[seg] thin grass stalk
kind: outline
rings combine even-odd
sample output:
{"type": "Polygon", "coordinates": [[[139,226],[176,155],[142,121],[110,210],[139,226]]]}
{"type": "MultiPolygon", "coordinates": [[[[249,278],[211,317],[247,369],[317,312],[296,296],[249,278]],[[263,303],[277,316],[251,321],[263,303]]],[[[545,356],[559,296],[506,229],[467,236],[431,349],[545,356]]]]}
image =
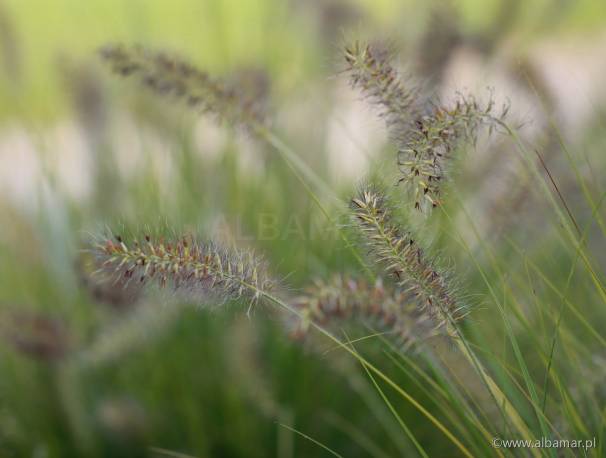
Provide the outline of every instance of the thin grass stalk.
{"type": "MultiPolygon", "coordinates": [[[[495,269],[502,277],[503,275],[495,256],[485,242],[480,236],[471,217],[469,215],[461,201],[457,198],[462,210],[467,218],[474,233],[477,239],[488,254],[495,269]]],[[[517,319],[524,327],[527,333],[535,343],[537,348],[540,350],[541,346],[530,325],[522,313],[521,315],[518,307],[514,307],[510,310],[514,312],[517,319]]],[[[539,351],[539,355],[543,360],[547,367],[543,385],[543,392],[544,394],[541,409],[544,414],[545,411],[546,392],[545,389],[548,378],[549,369],[551,365],[552,355],[550,356],[539,351]]],[[[571,275],[576,263],[576,259],[571,269],[571,275]]],[[[555,325],[558,330],[561,322],[555,325]]],[[[561,311],[566,302],[562,302],[561,311]]],[[[580,316],[580,312],[576,311],[580,316]]],[[[558,319],[554,319],[557,323],[558,319]]]]}
{"type": "MultiPolygon", "coordinates": [[[[376,381],[369,369],[361,362],[362,366],[373,385],[378,392],[382,399],[388,407],[407,436],[411,441],[420,455],[424,458],[429,458],[427,453],[415,437],[410,429],[403,420],[376,381]]],[[[348,344],[355,350],[354,346],[346,335],[348,344]]]]}
{"type": "MultiPolygon", "coordinates": [[[[361,377],[352,378],[350,373],[345,374],[350,387],[360,396],[370,411],[372,411],[377,419],[382,425],[385,431],[389,436],[401,455],[406,455],[410,450],[408,442],[403,439],[400,433],[400,429],[390,421],[391,419],[389,411],[385,411],[386,407],[384,403],[376,397],[374,389],[370,386],[365,378],[361,377]]],[[[338,345],[335,349],[342,349],[338,345]]]]}
{"type": "Polygon", "coordinates": [[[560,299],[565,302],[569,310],[572,311],[576,318],[584,327],[598,342],[604,346],[606,346],[606,340],[591,324],[576,307],[556,285],[547,277],[539,266],[533,261],[525,256],[524,251],[509,237],[505,235],[505,239],[510,246],[521,256],[527,260],[528,264],[539,276],[545,285],[549,287],[558,297],[560,299]]]}
{"type": "Polygon", "coordinates": [[[326,445],[310,436],[288,425],[279,422],[279,426],[280,426],[296,434],[313,443],[328,452],[332,455],[338,458],[344,458],[343,456],[326,445]]]}
{"type": "Polygon", "coordinates": [[[547,197],[557,216],[565,230],[567,236],[574,248],[579,250],[583,262],[590,276],[604,303],[606,304],[606,290],[597,275],[585,251],[585,248],[580,244],[571,227],[569,221],[563,214],[552,193],[549,189],[543,178],[537,168],[536,164],[529,159],[529,153],[516,131],[504,122],[500,124],[506,131],[514,141],[522,159],[527,165],[538,182],[539,182],[544,193],[547,197]]]}
{"type": "MultiPolygon", "coordinates": [[[[521,372],[509,365],[505,362],[498,359],[491,353],[480,346],[479,345],[471,344],[475,350],[493,359],[511,380],[519,391],[523,394],[526,399],[530,399],[528,394],[524,390],[519,383],[512,375],[522,376],[521,372]]],[[[551,371],[550,376],[558,389],[562,400],[565,402],[570,395],[567,391],[566,388],[556,374],[551,371]]],[[[573,405],[566,405],[566,410],[570,411],[570,415],[577,419],[580,419],[577,408],[573,405]]],[[[548,359],[547,355],[539,354],[542,359],[542,362],[546,364],[548,359]]],[[[580,429],[586,431],[585,427],[581,425],[580,429]]],[[[544,418],[548,420],[546,416],[544,418]]]]}
{"type": "Polygon", "coordinates": [[[328,188],[327,194],[337,199],[334,193],[299,157],[293,150],[269,130],[265,128],[260,128],[257,133],[276,149],[282,158],[330,224],[337,229],[338,234],[345,245],[350,251],[356,260],[360,265],[369,279],[373,281],[376,280],[376,276],[363,259],[356,247],[349,239],[344,230],[332,217],[317,195],[305,180],[302,174],[318,185],[323,189],[328,188]]]}
{"type": "MultiPolygon", "coordinates": [[[[500,367],[500,368],[511,381],[515,387],[524,397],[529,403],[532,403],[532,400],[530,396],[524,389],[516,377],[522,375],[520,372],[500,361],[494,358],[500,367]]],[[[543,411],[542,417],[549,427],[553,430],[555,434],[558,438],[562,439],[561,433],[555,428],[555,426],[549,419],[543,411]]],[[[477,346],[473,345],[478,351],[487,355],[488,356],[492,356],[489,352],[484,350],[477,346]]]]}
{"type": "Polygon", "coordinates": [[[351,441],[355,443],[365,452],[370,456],[374,458],[389,458],[391,457],[362,430],[346,419],[341,415],[339,415],[331,411],[324,414],[323,417],[332,426],[344,433],[351,441]]]}
{"type": "MultiPolygon", "coordinates": [[[[469,421],[468,426],[472,426],[478,430],[488,445],[493,437],[484,427],[470,407],[466,403],[465,399],[457,392],[455,397],[449,395],[429,376],[416,365],[413,361],[406,357],[405,353],[400,352],[389,342],[383,338],[383,342],[390,347],[392,352],[384,351],[386,355],[393,363],[397,367],[405,373],[409,378],[425,395],[429,397],[436,406],[440,408],[446,417],[455,425],[459,425],[458,428],[462,435],[467,435],[471,432],[457,420],[455,411],[445,408],[454,402],[456,407],[465,413],[465,420],[469,421]],[[411,367],[423,380],[419,380],[403,366],[401,362],[396,359],[395,355],[411,367]],[[438,393],[442,400],[437,398],[422,381],[428,384],[438,393]]],[[[499,456],[503,456],[499,450],[495,448],[495,453],[499,456]]],[[[470,444],[475,444],[475,442],[469,438],[470,444]]],[[[488,422],[488,418],[484,415],[484,419],[488,422]]],[[[453,390],[452,386],[448,389],[453,390]]]]}
{"type": "Polygon", "coordinates": [[[590,193],[586,183],[581,174],[576,163],[573,158],[567,146],[560,129],[558,127],[553,116],[546,107],[543,98],[539,94],[538,90],[526,71],[523,71],[524,76],[529,86],[538,100],[548,121],[550,127],[556,135],[556,138],[569,163],[572,168],[576,180],[579,184],[584,195],[592,210],[592,213],[596,216],[592,216],[598,224],[604,236],[606,236],[606,225],[599,214],[596,210],[599,206],[594,200],[590,193]]]}
{"type": "MultiPolygon", "coordinates": [[[[560,301],[561,303],[559,308],[556,322],[553,330],[547,364],[546,366],[543,384],[543,391],[542,410],[545,411],[547,399],[548,383],[549,376],[555,352],[556,344],[564,313],[565,303],[564,301],[560,301]]],[[[564,287],[564,295],[568,294],[569,289],[579,257],[579,253],[577,251],[568,274],[565,286],[564,287]]],[[[591,223],[588,223],[582,233],[581,241],[581,245],[584,245],[591,223]]]]}
{"type": "MultiPolygon", "coordinates": [[[[526,385],[531,395],[533,407],[537,417],[544,437],[549,437],[547,427],[542,417],[538,397],[527,367],[516,339],[512,327],[494,290],[483,269],[460,234],[459,235],[463,246],[477,268],[489,290],[494,302],[498,309],[504,322],[506,332],[510,340],[516,358],[522,370],[526,385]]],[[[515,420],[516,427],[527,431],[522,420],[499,388],[494,382],[485,372],[482,366],[480,366],[478,361],[477,365],[481,372],[482,377],[487,381],[491,392],[495,393],[497,400],[501,400],[509,416],[515,420]]],[[[477,361],[477,358],[467,343],[464,339],[458,339],[457,344],[466,356],[473,361],[477,361]]],[[[448,212],[442,207],[440,207],[442,211],[454,228],[453,221],[448,212]]],[[[534,453],[537,450],[532,449],[534,453]]],[[[551,450],[550,454],[554,455],[551,450]]]]}

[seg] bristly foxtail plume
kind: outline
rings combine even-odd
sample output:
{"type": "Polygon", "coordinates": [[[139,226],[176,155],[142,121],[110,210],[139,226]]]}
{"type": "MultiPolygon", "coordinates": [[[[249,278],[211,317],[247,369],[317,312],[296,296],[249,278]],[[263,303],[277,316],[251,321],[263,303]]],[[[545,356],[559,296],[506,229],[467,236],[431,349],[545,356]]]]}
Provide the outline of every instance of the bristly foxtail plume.
{"type": "Polygon", "coordinates": [[[259,91],[246,91],[246,85],[237,84],[237,80],[231,81],[215,78],[184,60],[164,52],[149,50],[139,46],[108,45],[100,50],[100,55],[109,65],[114,72],[123,76],[135,76],[153,92],[182,100],[191,108],[215,114],[220,118],[234,125],[245,127],[254,131],[265,123],[265,101],[259,101],[259,91]]]}
{"type": "Polygon", "coordinates": [[[120,236],[104,237],[94,243],[93,250],[97,257],[100,268],[98,272],[107,274],[117,280],[124,279],[145,284],[154,282],[163,287],[167,285],[196,299],[211,297],[229,299],[248,299],[251,305],[262,299],[264,293],[269,292],[275,284],[267,272],[263,261],[250,252],[226,249],[212,242],[207,243],[199,242],[192,235],[165,242],[162,238],[155,240],[146,235],[142,240],[127,240],[120,236]]]}
{"type": "Polygon", "coordinates": [[[488,101],[484,107],[471,95],[458,94],[454,104],[449,107],[434,103],[429,104],[425,114],[416,119],[404,140],[398,144],[398,164],[401,174],[399,181],[407,185],[409,190],[413,196],[415,208],[421,210],[433,208],[440,205],[443,183],[448,177],[448,167],[454,151],[463,144],[475,143],[480,129],[486,125],[490,134],[500,124],[507,114],[509,106],[504,105],[500,114],[496,114],[492,92],[488,101]]]}
{"type": "Polygon", "coordinates": [[[401,289],[382,284],[382,279],[377,279],[372,285],[363,279],[352,276],[336,275],[327,281],[318,279],[299,296],[291,300],[292,306],[300,312],[300,316],[292,333],[294,337],[304,337],[313,323],[323,326],[333,323],[340,325],[360,323],[369,325],[385,331],[406,347],[436,335],[435,323],[427,313],[417,307],[411,294],[406,294],[401,289]]]}
{"type": "Polygon", "coordinates": [[[392,47],[387,44],[369,44],[356,41],[344,48],[344,55],[347,66],[346,71],[349,75],[351,86],[360,90],[369,100],[373,104],[379,107],[379,114],[385,121],[390,135],[394,143],[398,144],[406,139],[412,123],[418,116],[419,110],[422,105],[419,86],[409,81],[405,81],[391,63],[393,52],[392,47]]]}
{"type": "Polygon", "coordinates": [[[446,106],[424,95],[418,85],[404,79],[391,63],[393,54],[389,47],[371,44],[363,44],[357,41],[343,49],[352,87],[360,89],[370,102],[379,107],[381,117],[385,119],[389,134],[398,151],[398,165],[401,175],[399,182],[404,183],[412,196],[415,209],[426,210],[438,206],[441,202],[442,186],[447,177],[447,169],[454,150],[463,143],[474,143],[481,127],[488,126],[490,132],[502,122],[510,106],[504,105],[500,113],[495,113],[495,106],[492,94],[485,106],[481,106],[474,97],[458,94],[452,106],[446,106]]]}
{"type": "Polygon", "coordinates": [[[389,274],[394,277],[396,284],[412,295],[422,310],[426,310],[436,321],[437,326],[447,325],[447,330],[453,322],[462,318],[466,311],[457,303],[450,285],[444,275],[439,272],[423,251],[410,232],[402,232],[392,220],[392,215],[384,194],[370,186],[365,186],[351,202],[351,208],[356,223],[363,235],[371,253],[389,274]]]}

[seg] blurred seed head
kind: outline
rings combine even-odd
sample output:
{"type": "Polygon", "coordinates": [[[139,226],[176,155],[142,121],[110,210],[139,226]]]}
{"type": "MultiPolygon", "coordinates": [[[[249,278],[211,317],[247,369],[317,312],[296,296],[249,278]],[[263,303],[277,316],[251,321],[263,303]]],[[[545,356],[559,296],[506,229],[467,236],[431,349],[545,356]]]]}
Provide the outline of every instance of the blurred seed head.
{"type": "Polygon", "coordinates": [[[258,113],[259,121],[266,120],[270,112],[271,80],[268,72],[261,68],[256,66],[244,66],[237,69],[225,77],[227,86],[234,89],[247,99],[250,106],[251,111],[258,113]]]}
{"type": "Polygon", "coordinates": [[[256,87],[253,81],[248,81],[247,85],[242,85],[240,77],[233,80],[215,78],[181,58],[164,52],[151,50],[138,46],[107,45],[100,50],[100,55],[114,73],[126,77],[130,76],[136,78],[142,84],[158,95],[168,96],[185,102],[190,108],[214,114],[232,125],[255,130],[266,123],[265,104],[259,100],[260,94],[264,95],[263,91],[256,87]],[[250,91],[250,86],[254,86],[254,90],[250,91]]]}
{"type": "Polygon", "coordinates": [[[0,334],[7,343],[17,352],[40,362],[56,362],[61,360],[70,352],[70,343],[69,332],[65,323],[58,318],[42,312],[28,311],[10,311],[3,314],[0,326],[0,334]]]}
{"type": "Polygon", "coordinates": [[[293,331],[293,337],[302,337],[306,335],[312,322],[326,327],[332,323],[340,325],[365,324],[388,332],[405,347],[433,336],[436,331],[434,322],[428,314],[418,308],[411,294],[405,293],[400,289],[384,285],[380,278],[373,285],[360,278],[342,275],[335,275],[329,281],[318,279],[303,294],[292,301],[293,306],[304,316],[299,320],[293,331]]]}

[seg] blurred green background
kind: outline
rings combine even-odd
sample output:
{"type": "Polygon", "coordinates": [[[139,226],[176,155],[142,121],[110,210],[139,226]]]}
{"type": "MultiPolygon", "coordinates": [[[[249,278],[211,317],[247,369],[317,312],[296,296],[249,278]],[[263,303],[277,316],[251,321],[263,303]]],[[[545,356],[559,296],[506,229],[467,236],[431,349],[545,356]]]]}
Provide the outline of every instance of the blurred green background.
{"type": "MultiPolygon", "coordinates": [[[[198,457],[329,456],[328,452],[288,428],[295,428],[345,456],[414,456],[418,453],[363,370],[342,352],[317,350],[326,344],[290,340],[280,312],[261,305],[246,318],[247,303],[182,303],[165,292],[131,293],[92,280],[81,247],[104,227],[135,233],[152,226],[165,233],[191,232],[262,252],[284,284],[284,294],[293,296],[313,279],[335,272],[356,272],[359,268],[340,239],[324,235],[331,227],[273,149],[243,133],[154,97],[131,82],[114,79],[100,63],[95,52],[105,43],[134,43],[175,52],[215,75],[236,76],[267,91],[273,128],[343,199],[343,205],[328,204],[338,220],[356,185],[371,173],[393,179],[396,159],[379,119],[347,86],[340,51],[345,36],[388,36],[401,50],[402,65],[439,94],[494,87],[499,101],[510,97],[515,119],[524,123],[524,139],[539,149],[582,230],[599,281],[604,281],[605,254],[602,197],[606,182],[606,94],[602,83],[606,65],[606,2],[595,0],[466,0],[447,2],[372,0],[128,0],[0,0],[0,456],[170,456],[171,451],[198,457]]],[[[563,435],[604,436],[606,354],[601,333],[606,321],[604,302],[537,185],[517,160],[511,140],[484,140],[461,159],[448,208],[452,220],[437,214],[424,233],[461,279],[464,297],[478,308],[464,326],[483,359],[526,419],[533,416],[516,381],[520,372],[503,370],[514,363],[489,291],[490,285],[508,309],[534,380],[540,387],[563,297],[576,306],[562,319],[561,348],[553,366],[561,389],[550,395],[546,410],[563,435]]],[[[441,357],[412,353],[405,357],[406,372],[391,359],[400,357],[372,338],[358,348],[465,439],[465,422],[457,424],[425,390],[415,366],[444,388],[457,377],[471,394],[481,389],[450,346],[435,344],[441,357]]],[[[430,456],[457,456],[458,451],[410,404],[388,392],[395,409],[430,456]]],[[[490,444],[475,444],[474,455],[489,456],[490,444]]]]}

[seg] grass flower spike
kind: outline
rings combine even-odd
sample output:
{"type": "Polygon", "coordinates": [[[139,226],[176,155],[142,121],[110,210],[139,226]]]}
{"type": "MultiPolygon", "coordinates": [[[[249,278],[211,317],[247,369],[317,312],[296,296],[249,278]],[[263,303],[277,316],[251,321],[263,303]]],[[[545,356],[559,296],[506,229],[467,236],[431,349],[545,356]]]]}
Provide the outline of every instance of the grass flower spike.
{"type": "Polygon", "coordinates": [[[189,107],[214,114],[231,124],[253,129],[265,123],[265,101],[259,99],[262,92],[243,84],[238,84],[238,77],[229,81],[213,77],[184,60],[163,52],[148,50],[138,46],[127,47],[119,45],[108,45],[100,51],[101,56],[116,74],[136,77],[153,92],[183,100],[189,107]]]}
{"type": "Polygon", "coordinates": [[[381,117],[385,119],[389,134],[398,151],[399,182],[405,184],[417,210],[428,210],[441,204],[442,185],[447,177],[447,170],[452,154],[463,143],[475,143],[480,127],[487,126],[491,132],[507,114],[509,105],[505,105],[499,114],[495,114],[495,104],[492,95],[483,107],[473,96],[458,94],[452,106],[444,105],[423,94],[418,86],[404,79],[391,63],[393,53],[386,47],[355,42],[343,50],[352,87],[361,90],[371,103],[379,107],[381,117]]]}
{"type": "Polygon", "coordinates": [[[347,66],[346,70],[350,77],[352,87],[360,89],[371,103],[379,107],[379,114],[385,121],[394,142],[398,144],[406,139],[412,124],[419,114],[420,89],[414,83],[404,81],[398,71],[391,65],[392,51],[388,45],[376,45],[364,44],[357,41],[345,47],[344,54],[347,66]]]}
{"type": "Polygon", "coordinates": [[[99,259],[100,270],[119,280],[137,281],[143,283],[155,282],[163,287],[169,284],[176,290],[187,293],[195,299],[208,296],[229,299],[245,298],[254,303],[260,299],[263,292],[270,291],[274,283],[267,274],[264,263],[252,253],[226,249],[213,243],[200,243],[189,235],[172,241],[154,240],[149,236],[145,236],[144,240],[127,241],[118,235],[115,239],[106,238],[96,243],[94,250],[99,259]]]}
{"type": "Polygon", "coordinates": [[[495,101],[491,97],[484,107],[472,96],[466,96],[459,94],[453,106],[449,107],[432,103],[425,114],[417,119],[403,141],[398,144],[398,165],[401,175],[399,182],[406,184],[412,195],[415,208],[419,210],[436,207],[441,203],[442,183],[448,178],[447,169],[453,154],[461,144],[475,143],[481,126],[488,126],[490,133],[498,124],[500,119],[506,116],[508,107],[504,105],[502,113],[497,117],[493,114],[495,101]]]}
{"type": "Polygon", "coordinates": [[[303,336],[307,333],[312,322],[322,325],[327,325],[334,321],[340,324],[361,323],[375,326],[392,334],[405,346],[430,337],[435,334],[435,327],[432,318],[417,308],[410,294],[406,294],[401,290],[388,287],[379,279],[373,284],[351,276],[336,275],[327,281],[317,279],[303,294],[292,301],[293,305],[300,311],[303,317],[299,322],[294,332],[295,337],[303,336]]]}
{"type": "Polygon", "coordinates": [[[457,303],[446,278],[432,264],[427,258],[423,250],[409,232],[402,232],[392,220],[391,212],[387,204],[384,194],[369,187],[365,187],[351,202],[351,208],[356,222],[363,234],[370,251],[389,274],[393,276],[398,286],[403,288],[415,298],[422,310],[427,310],[440,326],[463,317],[464,311],[457,303]]]}

